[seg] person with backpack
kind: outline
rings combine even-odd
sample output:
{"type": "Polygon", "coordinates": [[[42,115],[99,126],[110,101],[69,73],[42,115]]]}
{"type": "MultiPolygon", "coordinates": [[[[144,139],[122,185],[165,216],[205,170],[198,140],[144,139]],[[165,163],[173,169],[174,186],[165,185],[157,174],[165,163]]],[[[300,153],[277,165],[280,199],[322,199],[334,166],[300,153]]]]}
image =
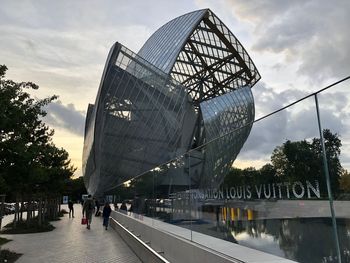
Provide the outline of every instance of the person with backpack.
{"type": "Polygon", "coordinates": [[[84,214],[87,221],[87,229],[90,229],[92,219],[92,215],[94,211],[95,204],[93,199],[92,198],[91,194],[89,194],[87,199],[84,201],[82,213],[84,218],[84,214]]]}

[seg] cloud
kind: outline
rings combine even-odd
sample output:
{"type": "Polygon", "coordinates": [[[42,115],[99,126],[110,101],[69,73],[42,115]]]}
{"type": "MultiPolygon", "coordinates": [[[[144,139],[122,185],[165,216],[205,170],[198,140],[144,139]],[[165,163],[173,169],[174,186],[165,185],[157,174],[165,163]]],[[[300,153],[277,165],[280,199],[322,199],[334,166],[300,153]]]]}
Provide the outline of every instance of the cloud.
{"type": "MultiPolygon", "coordinates": [[[[304,96],[308,93],[301,91],[300,80],[303,75],[316,83],[331,78],[342,77],[350,73],[350,35],[346,33],[350,23],[349,8],[350,2],[343,0],[335,2],[323,0],[268,1],[222,0],[197,0],[193,2],[187,0],[171,1],[130,1],[124,4],[112,0],[96,1],[86,0],[68,1],[26,0],[22,1],[2,0],[0,11],[0,58],[10,69],[7,76],[17,81],[32,81],[40,85],[38,97],[45,97],[55,94],[59,95],[62,102],[53,102],[47,108],[48,114],[45,121],[57,131],[62,128],[83,138],[84,112],[88,103],[94,102],[104,66],[111,45],[117,40],[136,52],[155,30],[171,19],[199,8],[211,8],[241,41],[255,62],[264,79],[268,78],[268,85],[262,84],[253,88],[256,104],[256,118],[276,110],[294,100],[304,96]]],[[[315,121],[313,98],[297,107],[277,114],[254,125],[250,136],[242,152],[242,156],[258,158],[269,156],[274,147],[291,138],[301,139],[308,138],[314,134],[314,125],[306,125],[315,121]]],[[[346,97],[341,92],[334,92],[320,97],[320,104],[328,106],[322,108],[322,118],[330,127],[343,135],[349,119],[350,107],[346,97]]],[[[76,159],[80,158],[81,152],[74,155],[76,159]]],[[[67,143],[67,150],[72,151],[67,143]]]]}
{"type": "Polygon", "coordinates": [[[52,102],[45,107],[47,114],[44,118],[44,122],[53,127],[63,128],[79,136],[83,136],[84,132],[85,122],[85,116],[84,112],[79,111],[75,108],[74,104],[63,105],[61,101],[52,102]]]}
{"type": "Polygon", "coordinates": [[[281,1],[277,0],[267,1],[251,0],[253,1],[235,0],[227,0],[226,3],[241,20],[250,22],[255,25],[253,49],[259,52],[267,51],[273,53],[283,54],[285,58],[285,63],[294,62],[298,63],[298,73],[306,76],[315,83],[329,79],[341,78],[349,75],[350,71],[350,35],[346,33],[350,22],[350,2],[345,0],[333,1],[321,0],[311,0],[281,1]]]}
{"type": "MultiPolygon", "coordinates": [[[[239,155],[239,161],[243,162],[249,160],[269,160],[272,152],[275,147],[281,145],[287,140],[297,141],[319,137],[317,117],[314,97],[312,96],[280,112],[254,123],[251,133],[246,142],[239,155]]],[[[329,129],[334,133],[338,133],[345,144],[342,153],[342,157],[345,161],[350,159],[350,152],[346,144],[350,139],[347,135],[348,133],[350,116],[349,112],[350,102],[345,93],[340,91],[327,91],[318,95],[322,129],[329,129]]],[[[296,90],[288,90],[277,92],[263,83],[259,83],[253,89],[254,96],[255,100],[257,119],[283,107],[310,94],[305,92],[296,90]]]]}

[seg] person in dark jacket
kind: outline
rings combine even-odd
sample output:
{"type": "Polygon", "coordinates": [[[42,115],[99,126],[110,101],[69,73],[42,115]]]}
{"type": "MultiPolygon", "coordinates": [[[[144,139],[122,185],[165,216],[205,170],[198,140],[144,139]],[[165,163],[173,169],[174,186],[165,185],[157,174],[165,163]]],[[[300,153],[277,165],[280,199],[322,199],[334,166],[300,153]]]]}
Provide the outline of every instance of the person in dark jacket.
{"type": "Polygon", "coordinates": [[[122,213],[127,214],[127,208],[126,203],[124,200],[121,205],[120,210],[122,213]]]}
{"type": "Polygon", "coordinates": [[[96,207],[95,216],[100,216],[100,205],[98,199],[95,199],[95,205],[96,207]]]}
{"type": "Polygon", "coordinates": [[[106,230],[107,230],[109,221],[109,217],[111,213],[111,208],[108,202],[106,202],[104,207],[103,210],[102,217],[103,215],[103,227],[104,225],[106,230]]]}
{"type": "Polygon", "coordinates": [[[83,217],[87,218],[88,222],[87,223],[87,229],[90,229],[90,227],[92,219],[92,213],[93,215],[95,205],[93,200],[91,194],[89,194],[87,199],[84,201],[82,213],[83,215],[83,217]]]}
{"type": "Polygon", "coordinates": [[[72,200],[69,200],[68,204],[69,212],[69,218],[71,218],[71,215],[73,219],[74,217],[74,211],[73,204],[72,200]]]}

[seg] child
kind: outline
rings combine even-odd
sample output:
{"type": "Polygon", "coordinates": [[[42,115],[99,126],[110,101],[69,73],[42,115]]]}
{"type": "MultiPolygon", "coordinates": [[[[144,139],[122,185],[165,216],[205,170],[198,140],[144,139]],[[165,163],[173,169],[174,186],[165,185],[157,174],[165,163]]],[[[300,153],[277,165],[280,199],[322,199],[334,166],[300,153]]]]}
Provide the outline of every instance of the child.
{"type": "Polygon", "coordinates": [[[109,217],[111,213],[111,208],[108,202],[106,202],[104,207],[103,210],[103,227],[104,225],[106,230],[107,230],[109,221],[109,217]]]}

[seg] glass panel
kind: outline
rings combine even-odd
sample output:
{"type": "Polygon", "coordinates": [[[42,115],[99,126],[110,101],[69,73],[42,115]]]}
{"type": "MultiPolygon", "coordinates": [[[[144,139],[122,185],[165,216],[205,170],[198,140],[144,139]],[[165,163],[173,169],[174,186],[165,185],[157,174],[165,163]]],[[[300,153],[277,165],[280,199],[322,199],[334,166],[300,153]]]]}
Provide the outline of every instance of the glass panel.
{"type": "Polygon", "coordinates": [[[115,189],[114,194],[116,197],[115,210],[133,217],[137,219],[143,220],[143,217],[152,215],[152,210],[150,207],[149,200],[152,200],[154,197],[154,184],[153,179],[154,171],[150,171],[140,176],[133,179],[127,181],[115,189]]]}
{"type": "Polygon", "coordinates": [[[183,153],[188,145],[191,138],[191,129],[194,125],[195,113],[185,88],[155,67],[120,44],[116,44],[111,51],[116,55],[111,57],[112,61],[103,79],[96,104],[91,110],[90,116],[91,120],[86,132],[86,138],[84,148],[84,170],[88,191],[94,195],[98,195],[157,166],[172,159],[177,154],[183,153]]]}
{"type": "Polygon", "coordinates": [[[158,228],[182,237],[187,239],[191,239],[190,227],[191,223],[190,209],[188,163],[188,156],[182,156],[168,163],[158,167],[154,177],[155,191],[155,204],[154,225],[158,228]]]}
{"type": "MultiPolygon", "coordinates": [[[[230,168],[228,174],[221,181],[214,169],[203,171],[198,176],[191,172],[191,178],[203,178],[212,185],[219,185],[219,188],[198,184],[202,187],[198,189],[192,187],[194,210],[192,222],[197,222],[192,225],[193,229],[192,237],[194,241],[224,253],[220,247],[200,234],[205,234],[282,257],[301,262],[324,262],[336,254],[325,181],[322,171],[322,161],[317,143],[319,137],[314,99],[309,98],[287,109],[255,123],[247,140],[234,163],[230,168]]],[[[206,163],[213,146],[228,149],[227,144],[238,142],[230,134],[211,142],[198,150],[203,154],[206,163]]],[[[220,163],[222,158],[228,160],[227,155],[229,150],[223,158],[224,151],[215,155],[211,155],[213,164],[220,163]]],[[[233,133],[240,137],[240,132],[236,129],[233,133]]]]}
{"type": "MultiPolygon", "coordinates": [[[[340,253],[342,258],[342,262],[350,262],[350,131],[349,127],[350,119],[350,101],[349,103],[350,94],[349,90],[350,86],[350,81],[346,81],[323,92],[318,95],[321,123],[324,133],[325,144],[327,153],[327,157],[331,187],[334,199],[334,207],[335,211],[340,249],[340,253]]],[[[336,262],[336,258],[332,256],[333,262],[336,262]]]]}

